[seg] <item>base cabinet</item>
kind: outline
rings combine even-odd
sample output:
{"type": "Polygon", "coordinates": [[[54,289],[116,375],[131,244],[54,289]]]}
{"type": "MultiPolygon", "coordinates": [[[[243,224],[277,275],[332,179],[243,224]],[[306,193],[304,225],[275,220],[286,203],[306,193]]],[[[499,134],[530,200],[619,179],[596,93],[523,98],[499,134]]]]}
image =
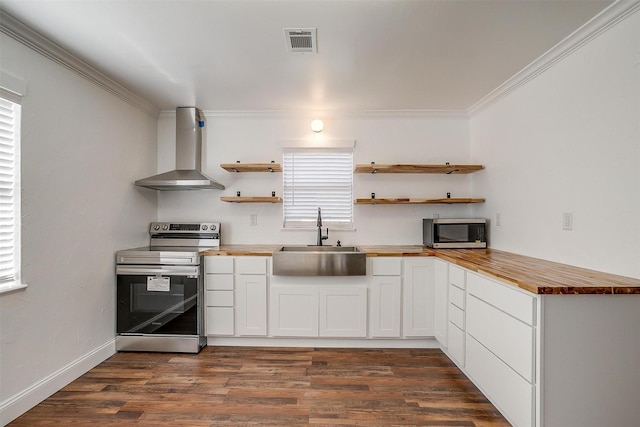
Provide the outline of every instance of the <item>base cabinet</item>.
{"type": "Polygon", "coordinates": [[[434,261],[434,336],[443,348],[447,349],[447,341],[448,317],[447,313],[448,305],[448,264],[442,260],[436,259],[434,261]]]}
{"type": "Polygon", "coordinates": [[[258,275],[240,275],[237,279],[237,307],[236,312],[237,316],[237,334],[240,336],[267,336],[267,280],[266,276],[258,275]]]}
{"type": "Polygon", "coordinates": [[[403,336],[410,337],[430,337],[434,336],[434,296],[435,290],[433,268],[434,259],[427,257],[406,257],[403,261],[403,323],[402,330],[403,336]]]}
{"type": "Polygon", "coordinates": [[[271,336],[292,337],[344,337],[361,338],[367,336],[367,288],[342,286],[330,287],[322,287],[302,285],[278,285],[271,287],[270,332],[271,336]]]}
{"type": "Polygon", "coordinates": [[[367,336],[367,289],[363,287],[351,287],[349,288],[338,287],[334,288],[319,288],[319,337],[360,337],[362,338],[367,336]]]}
{"type": "Polygon", "coordinates": [[[272,286],[270,293],[270,333],[272,336],[291,337],[318,337],[318,312],[319,294],[317,288],[297,285],[284,285],[282,286],[272,286]]]}
{"type": "Polygon", "coordinates": [[[211,336],[267,336],[267,289],[269,266],[269,257],[255,257],[207,256],[204,261],[205,265],[205,333],[211,336]]]}
{"type": "Polygon", "coordinates": [[[375,257],[370,259],[368,268],[371,273],[369,308],[369,336],[373,338],[398,338],[401,336],[402,288],[402,257],[375,257]]]}

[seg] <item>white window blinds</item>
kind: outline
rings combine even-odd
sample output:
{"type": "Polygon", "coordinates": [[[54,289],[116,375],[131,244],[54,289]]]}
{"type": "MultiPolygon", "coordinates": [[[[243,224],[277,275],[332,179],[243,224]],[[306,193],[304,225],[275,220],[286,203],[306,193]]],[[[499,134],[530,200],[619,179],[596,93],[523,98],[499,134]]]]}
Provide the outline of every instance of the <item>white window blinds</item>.
{"type": "Polygon", "coordinates": [[[19,173],[18,141],[19,127],[19,105],[0,97],[0,286],[18,280],[19,264],[18,242],[19,232],[19,198],[18,181],[19,173]]]}
{"type": "Polygon", "coordinates": [[[285,151],[283,158],[283,195],[284,203],[283,212],[285,228],[309,228],[316,227],[317,222],[318,208],[321,207],[323,228],[346,229],[353,228],[353,203],[352,198],[353,150],[327,149],[326,151],[310,150],[285,151]]]}

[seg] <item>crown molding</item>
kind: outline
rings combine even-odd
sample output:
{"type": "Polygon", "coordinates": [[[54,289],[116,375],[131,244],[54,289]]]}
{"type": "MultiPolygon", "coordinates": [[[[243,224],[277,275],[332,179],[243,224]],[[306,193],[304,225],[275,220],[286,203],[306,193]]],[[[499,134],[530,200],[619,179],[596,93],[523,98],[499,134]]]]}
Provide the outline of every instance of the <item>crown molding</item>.
{"type": "MultiPolygon", "coordinates": [[[[461,110],[204,110],[205,117],[215,118],[244,119],[248,118],[257,119],[293,119],[314,117],[349,118],[469,118],[467,111],[461,110]]],[[[162,110],[158,116],[165,117],[175,116],[175,111],[171,110],[162,110]]]]}
{"type": "Polygon", "coordinates": [[[80,59],[6,12],[0,9],[0,32],[5,34],[47,58],[82,77],[124,101],[153,116],[157,116],[158,110],[155,106],[80,59]]]}
{"type": "Polygon", "coordinates": [[[617,0],[604,10],[546,52],[509,79],[470,107],[467,111],[468,115],[472,116],[498,101],[535,78],[598,36],[633,14],[640,9],[640,0],[617,0]]]}

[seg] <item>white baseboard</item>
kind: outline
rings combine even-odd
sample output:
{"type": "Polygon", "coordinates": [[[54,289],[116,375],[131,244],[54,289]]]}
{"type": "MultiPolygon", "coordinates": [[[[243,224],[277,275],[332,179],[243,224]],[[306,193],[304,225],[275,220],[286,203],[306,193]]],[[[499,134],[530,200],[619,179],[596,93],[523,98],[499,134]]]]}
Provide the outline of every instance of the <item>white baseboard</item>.
{"type": "Polygon", "coordinates": [[[434,338],[428,337],[412,339],[351,339],[307,338],[283,338],[261,337],[218,337],[208,336],[207,346],[248,346],[271,347],[294,347],[341,348],[440,348],[439,344],[434,338]]]}
{"type": "Polygon", "coordinates": [[[0,425],[4,426],[41,402],[59,390],[108,358],[115,354],[115,338],[81,357],[17,394],[0,403],[0,425]]]}

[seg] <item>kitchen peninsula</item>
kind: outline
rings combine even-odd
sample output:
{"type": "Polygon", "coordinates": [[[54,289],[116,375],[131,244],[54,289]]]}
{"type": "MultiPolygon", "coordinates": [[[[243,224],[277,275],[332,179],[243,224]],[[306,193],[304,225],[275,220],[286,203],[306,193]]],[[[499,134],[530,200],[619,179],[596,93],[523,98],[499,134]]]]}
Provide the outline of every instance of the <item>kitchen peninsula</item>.
{"type": "MultiPolygon", "coordinates": [[[[495,405],[512,424],[519,426],[567,426],[632,425],[640,416],[637,398],[640,393],[640,280],[576,267],[491,249],[460,249],[434,250],[417,245],[359,246],[367,255],[367,277],[339,278],[300,277],[287,281],[271,274],[270,256],[279,245],[223,245],[217,250],[203,252],[209,262],[226,261],[229,286],[224,291],[207,288],[207,315],[226,312],[226,329],[220,333],[207,332],[210,345],[340,346],[347,347],[439,346],[495,405]],[[228,306],[218,308],[213,292],[227,292],[228,306]],[[287,328],[285,324],[291,321],[297,327],[305,323],[305,316],[311,317],[312,325],[307,329],[287,328]],[[338,308],[350,307],[348,315],[338,308]],[[249,267],[251,271],[238,271],[249,267]]],[[[218,272],[207,271],[209,277],[222,278],[218,272]]]]}

